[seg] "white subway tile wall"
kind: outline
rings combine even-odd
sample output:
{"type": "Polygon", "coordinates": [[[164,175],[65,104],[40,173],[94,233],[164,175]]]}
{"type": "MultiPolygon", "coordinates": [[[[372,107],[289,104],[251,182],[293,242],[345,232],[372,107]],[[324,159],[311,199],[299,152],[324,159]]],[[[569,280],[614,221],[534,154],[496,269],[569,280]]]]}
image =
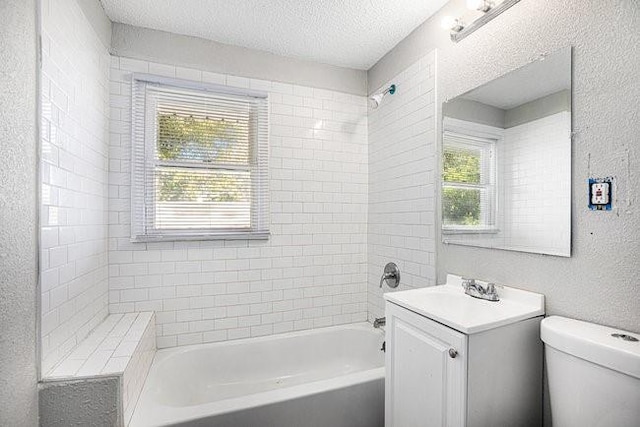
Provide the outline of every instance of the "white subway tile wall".
{"type": "Polygon", "coordinates": [[[499,157],[503,174],[503,194],[505,206],[504,230],[503,237],[509,246],[523,250],[544,248],[549,251],[564,252],[570,239],[570,220],[571,200],[565,195],[570,194],[571,170],[566,166],[571,164],[571,153],[570,132],[571,120],[569,112],[561,112],[517,126],[505,130],[503,143],[500,148],[499,157]]]}
{"type": "MultiPolygon", "coordinates": [[[[155,316],[150,316],[147,325],[142,334],[128,362],[121,378],[122,403],[125,425],[128,425],[143,387],[156,352],[156,335],[155,316]]],[[[121,367],[125,360],[120,357],[120,361],[121,367]]],[[[148,315],[148,313],[140,313],[139,317],[148,315]]],[[[136,330],[136,334],[140,331],[132,326],[132,330],[136,330]]],[[[113,369],[119,368],[114,365],[113,369]]]]}
{"type": "Polygon", "coordinates": [[[435,52],[431,52],[383,86],[380,91],[392,84],[396,84],[397,90],[395,94],[386,97],[379,108],[370,112],[369,119],[369,194],[368,245],[368,310],[369,320],[384,316],[384,303],[382,294],[391,290],[385,285],[380,290],[379,283],[386,262],[395,262],[401,270],[401,286],[395,290],[402,290],[435,285],[435,181],[437,170],[435,134],[435,52]]]}
{"type": "Polygon", "coordinates": [[[126,426],[130,420],[156,351],[156,343],[155,320],[153,311],[139,313],[113,314],[106,317],[74,350],[43,378],[43,381],[68,381],[72,382],[89,378],[115,376],[119,377],[121,383],[120,387],[121,395],[118,401],[126,426]]]}
{"type": "Polygon", "coordinates": [[[60,363],[46,375],[46,379],[55,379],[83,377],[116,374],[122,374],[131,360],[147,329],[152,329],[155,323],[153,312],[142,312],[140,313],[114,314],[108,316],[60,363]]]}
{"type": "Polygon", "coordinates": [[[41,14],[42,23],[41,142],[41,235],[40,256],[42,313],[41,326],[42,352],[42,370],[45,374],[68,353],[95,327],[108,315],[107,229],[109,120],[109,54],[75,0],[43,0],[41,14]]]}
{"type": "Polygon", "coordinates": [[[203,71],[121,57],[111,57],[111,143],[109,157],[109,305],[111,314],[155,310],[157,322],[157,344],[160,348],[257,336],[366,320],[367,181],[367,114],[365,97],[287,84],[216,74],[203,71]],[[130,243],[130,126],[131,78],[133,71],[268,91],[270,102],[270,164],[271,236],[268,241],[207,241],[144,243],[130,243]]]}

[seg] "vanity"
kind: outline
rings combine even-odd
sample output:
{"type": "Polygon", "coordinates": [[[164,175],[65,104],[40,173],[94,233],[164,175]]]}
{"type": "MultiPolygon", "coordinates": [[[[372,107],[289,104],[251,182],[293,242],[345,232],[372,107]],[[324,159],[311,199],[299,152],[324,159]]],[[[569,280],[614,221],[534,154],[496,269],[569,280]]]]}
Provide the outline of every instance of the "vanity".
{"type": "Polygon", "coordinates": [[[385,294],[386,334],[385,427],[478,426],[542,426],[543,345],[540,339],[540,323],[544,315],[544,295],[506,287],[496,287],[499,302],[476,298],[465,293],[462,278],[449,274],[445,285],[385,294]]]}

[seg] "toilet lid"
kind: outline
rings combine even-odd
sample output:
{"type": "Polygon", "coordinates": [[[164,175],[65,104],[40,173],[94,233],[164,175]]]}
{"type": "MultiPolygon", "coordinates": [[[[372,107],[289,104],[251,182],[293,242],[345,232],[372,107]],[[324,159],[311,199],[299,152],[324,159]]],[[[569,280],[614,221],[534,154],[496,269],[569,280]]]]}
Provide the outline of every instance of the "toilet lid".
{"type": "Polygon", "coordinates": [[[640,334],[621,330],[605,326],[558,316],[551,316],[541,321],[541,338],[545,344],[558,350],[586,360],[635,377],[640,379],[640,334]]]}

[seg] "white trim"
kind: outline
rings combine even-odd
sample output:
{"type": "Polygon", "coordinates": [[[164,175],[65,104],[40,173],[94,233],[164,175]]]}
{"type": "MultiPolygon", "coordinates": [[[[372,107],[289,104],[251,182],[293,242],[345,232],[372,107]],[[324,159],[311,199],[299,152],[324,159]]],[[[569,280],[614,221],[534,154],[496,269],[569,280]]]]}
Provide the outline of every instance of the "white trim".
{"type": "MultiPolygon", "coordinates": [[[[483,152],[488,152],[489,157],[488,162],[489,182],[485,184],[467,184],[468,188],[483,190],[489,192],[489,212],[481,209],[481,224],[476,227],[467,226],[441,225],[441,233],[446,234],[494,234],[499,232],[498,221],[499,194],[498,187],[498,159],[496,146],[504,139],[504,129],[496,127],[448,117],[443,117],[442,152],[444,153],[446,146],[458,146],[462,148],[476,147],[483,152]],[[464,140],[464,142],[456,141],[445,143],[446,137],[464,140]]],[[[441,179],[441,195],[444,194],[443,189],[447,187],[457,186],[455,183],[448,183],[441,179]]],[[[486,167],[481,165],[482,171],[486,167]]],[[[443,170],[443,163],[440,170],[443,170]]]]}
{"type": "Polygon", "coordinates": [[[196,82],[182,79],[160,76],[144,73],[133,73],[133,80],[170,86],[182,89],[189,89],[209,92],[217,94],[224,94],[242,97],[261,98],[268,98],[268,92],[251,89],[237,88],[229,86],[203,82],[196,82]]]}
{"type": "Polygon", "coordinates": [[[497,234],[500,232],[500,228],[494,227],[464,228],[469,226],[454,227],[448,226],[442,226],[442,233],[450,235],[471,234],[497,234]]]}
{"type": "Polygon", "coordinates": [[[265,240],[270,238],[269,227],[268,197],[269,189],[268,170],[269,109],[267,92],[251,90],[137,73],[132,76],[131,169],[131,242],[179,241],[184,240],[265,240]],[[174,161],[163,162],[156,159],[156,134],[149,130],[148,123],[154,122],[157,108],[149,97],[147,88],[163,89],[166,87],[169,91],[183,89],[207,93],[222,98],[226,95],[235,97],[237,102],[260,105],[257,109],[251,108],[250,119],[260,120],[259,127],[254,130],[255,157],[247,166],[208,164],[196,166],[188,162],[174,161]],[[155,218],[155,184],[151,183],[147,175],[166,163],[172,167],[188,168],[198,170],[239,170],[251,172],[251,176],[262,180],[258,182],[251,180],[250,228],[157,229],[154,220],[148,218],[155,218]]]}
{"type": "Polygon", "coordinates": [[[139,236],[131,236],[130,241],[134,243],[143,242],[159,242],[182,241],[193,241],[216,240],[268,240],[270,237],[270,232],[235,232],[213,233],[203,231],[202,233],[179,233],[165,232],[162,234],[139,236]]]}
{"type": "Polygon", "coordinates": [[[503,139],[504,129],[498,127],[457,119],[448,117],[444,117],[443,122],[443,132],[450,132],[459,133],[471,136],[476,136],[482,138],[495,139],[498,141],[503,139]],[[470,131],[472,135],[468,135],[470,131]]]}

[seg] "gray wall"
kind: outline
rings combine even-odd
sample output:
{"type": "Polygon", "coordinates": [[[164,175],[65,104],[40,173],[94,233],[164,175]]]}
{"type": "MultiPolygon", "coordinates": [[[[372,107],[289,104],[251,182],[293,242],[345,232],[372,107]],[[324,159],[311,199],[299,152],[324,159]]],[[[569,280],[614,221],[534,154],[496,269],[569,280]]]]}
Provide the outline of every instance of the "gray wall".
{"type": "Polygon", "coordinates": [[[564,111],[571,111],[571,94],[569,90],[563,90],[529,102],[505,111],[504,120],[504,128],[508,128],[516,126],[549,116],[564,111]]]}
{"type": "Polygon", "coordinates": [[[564,90],[546,96],[521,105],[508,110],[504,110],[496,107],[479,102],[462,98],[456,98],[447,102],[442,105],[442,114],[447,117],[473,122],[505,129],[535,120],[564,111],[570,111],[571,105],[571,94],[569,90],[564,90]]]}
{"type": "Polygon", "coordinates": [[[504,128],[505,116],[505,110],[479,102],[461,98],[457,98],[448,102],[442,106],[444,116],[500,128],[504,128]]]}
{"type": "Polygon", "coordinates": [[[112,23],[107,16],[99,0],[77,0],[77,2],[86,17],[103,44],[108,47],[111,43],[112,31],[112,23]]]}
{"type": "Polygon", "coordinates": [[[36,343],[37,308],[36,303],[37,271],[36,158],[36,138],[37,134],[36,107],[37,87],[36,68],[36,0],[3,0],[0,4],[0,14],[2,21],[0,28],[0,145],[3,150],[0,162],[0,426],[32,426],[38,423],[36,343]]]}
{"type": "Polygon", "coordinates": [[[568,316],[640,332],[640,307],[638,269],[640,262],[640,152],[640,86],[637,79],[640,69],[640,55],[636,52],[640,42],[640,7],[636,0],[614,0],[605,2],[540,0],[523,1],[459,43],[454,45],[438,24],[444,14],[457,15],[464,10],[464,0],[453,0],[383,58],[369,72],[369,88],[373,89],[432,49],[438,48],[438,92],[440,101],[452,98],[527,63],[539,55],[573,45],[573,118],[572,257],[566,258],[439,244],[437,260],[439,281],[443,281],[446,273],[456,273],[512,285],[546,294],[547,313],[568,316]],[[592,212],[587,209],[587,177],[615,176],[614,212],[592,212]]]}
{"type": "Polygon", "coordinates": [[[366,95],[367,88],[366,71],[321,64],[294,58],[288,58],[261,51],[228,45],[204,39],[115,23],[113,27],[111,50],[114,55],[173,65],[195,68],[223,74],[309,86],[360,95],[366,95]]]}

